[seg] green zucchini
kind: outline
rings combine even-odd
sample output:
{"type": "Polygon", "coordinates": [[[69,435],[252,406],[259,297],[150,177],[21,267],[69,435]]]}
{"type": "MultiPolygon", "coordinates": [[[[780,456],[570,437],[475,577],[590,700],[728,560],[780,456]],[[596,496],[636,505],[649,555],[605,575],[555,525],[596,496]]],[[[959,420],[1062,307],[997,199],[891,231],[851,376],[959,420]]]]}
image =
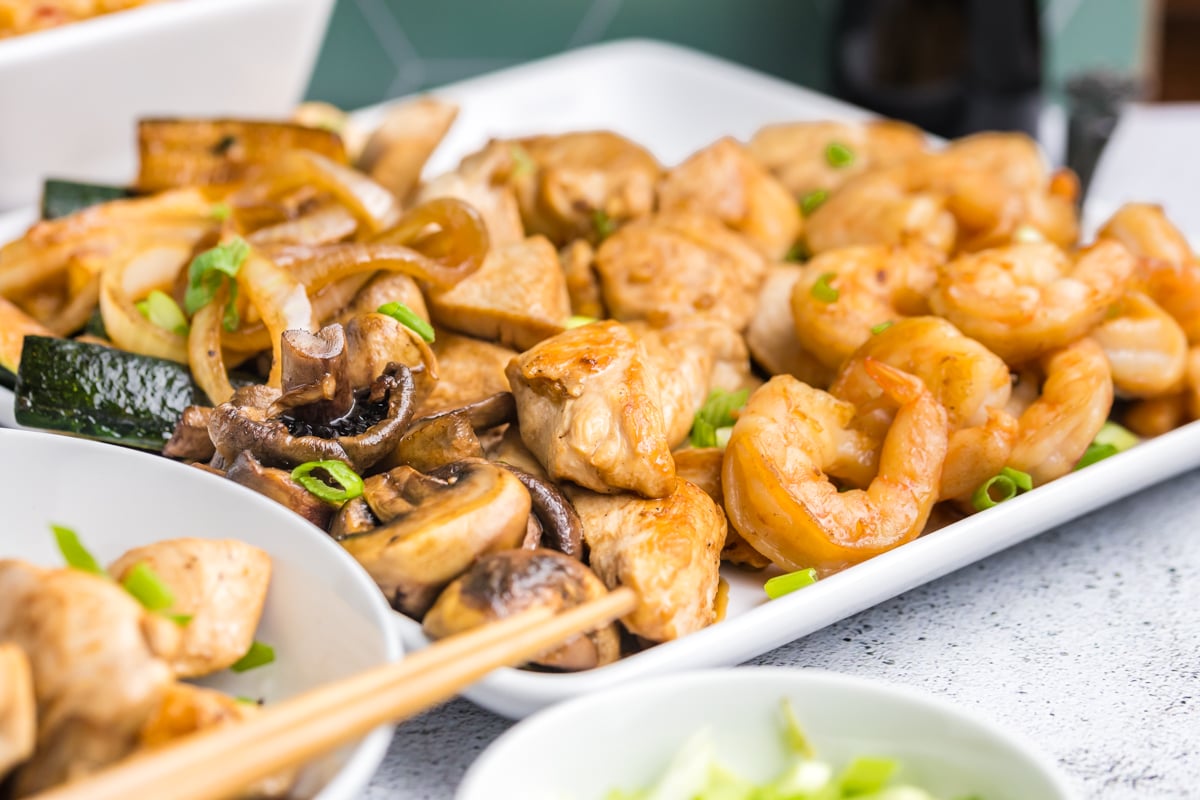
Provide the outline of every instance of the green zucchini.
{"type": "Polygon", "coordinates": [[[0,367],[0,387],[10,389],[14,389],[16,384],[16,375],[4,367],[0,367]]]}
{"type": "Polygon", "coordinates": [[[187,405],[207,404],[207,398],[194,382],[187,367],[177,362],[144,356],[92,343],[36,336],[26,336],[16,383],[15,417],[22,426],[52,430],[149,450],[161,450],[187,405]]]}
{"type": "Polygon", "coordinates": [[[43,220],[51,220],[69,215],[86,208],[114,200],[128,198],[134,196],[134,191],[124,187],[84,183],[53,179],[47,179],[44,184],[41,208],[41,216],[43,220]]]}

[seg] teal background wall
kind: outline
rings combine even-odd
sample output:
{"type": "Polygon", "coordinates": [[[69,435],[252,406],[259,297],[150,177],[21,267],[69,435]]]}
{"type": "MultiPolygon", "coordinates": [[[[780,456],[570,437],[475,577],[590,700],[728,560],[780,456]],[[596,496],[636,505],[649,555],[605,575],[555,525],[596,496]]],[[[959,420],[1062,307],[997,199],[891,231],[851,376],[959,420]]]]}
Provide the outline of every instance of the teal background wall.
{"type": "MultiPolygon", "coordinates": [[[[636,36],[664,39],[710,52],[819,90],[827,87],[828,33],[838,0],[339,0],[309,91],[310,97],[354,108],[595,42],[636,36]]],[[[1139,73],[1146,56],[1151,0],[1042,0],[1042,21],[1047,40],[1046,74],[1052,95],[1065,77],[1080,69],[1100,66],[1139,73]]]]}

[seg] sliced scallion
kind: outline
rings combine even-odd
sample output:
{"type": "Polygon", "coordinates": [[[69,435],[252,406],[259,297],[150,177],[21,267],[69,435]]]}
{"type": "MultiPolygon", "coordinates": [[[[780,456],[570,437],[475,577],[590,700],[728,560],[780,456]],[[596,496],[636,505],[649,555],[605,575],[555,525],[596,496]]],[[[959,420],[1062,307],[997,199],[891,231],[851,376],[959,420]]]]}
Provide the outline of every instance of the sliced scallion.
{"type": "Polygon", "coordinates": [[[291,472],[291,478],[316,497],[331,504],[340,505],[349,500],[361,496],[364,488],[361,477],[341,461],[333,460],[305,462],[291,472]],[[321,470],[338,485],[333,486],[313,474],[316,470],[321,470]]]}
{"type": "Polygon", "coordinates": [[[831,285],[830,281],[837,276],[834,272],[821,274],[811,288],[811,295],[820,302],[825,303],[832,303],[837,301],[839,297],[839,290],[831,285]]]}
{"type": "Polygon", "coordinates": [[[226,203],[222,202],[218,202],[211,205],[209,213],[211,218],[216,221],[223,222],[227,220],[232,215],[232,208],[226,203]]]}
{"type": "Polygon", "coordinates": [[[378,307],[377,312],[390,317],[417,333],[425,342],[430,343],[435,340],[435,332],[432,326],[405,304],[398,302],[390,302],[378,307]]]}
{"type": "Polygon", "coordinates": [[[56,525],[50,525],[51,529],[54,535],[59,550],[65,561],[70,568],[98,575],[107,577],[107,574],[94,557],[82,544],[76,532],[64,526],[56,525]]]}
{"type": "Polygon", "coordinates": [[[592,223],[598,240],[602,241],[612,234],[616,229],[616,225],[605,211],[598,209],[592,212],[592,223]]]}
{"type": "Polygon", "coordinates": [[[693,447],[719,447],[718,429],[731,428],[736,421],[736,412],[745,405],[749,397],[749,391],[745,389],[733,392],[718,390],[712,390],[701,409],[696,413],[693,423],[690,438],[693,447]]]}
{"type": "Polygon", "coordinates": [[[197,255],[190,264],[188,270],[189,281],[184,300],[184,308],[188,314],[193,314],[201,308],[213,301],[225,280],[229,282],[229,295],[223,317],[223,324],[226,330],[235,330],[238,324],[237,301],[237,285],[234,279],[251,251],[246,241],[239,237],[235,237],[229,241],[197,255]]]}
{"type": "Polygon", "coordinates": [[[816,582],[819,578],[814,568],[808,568],[774,577],[765,582],[764,589],[769,598],[774,599],[806,587],[816,582]]]}
{"type": "Polygon", "coordinates": [[[796,242],[789,250],[785,256],[784,260],[790,262],[797,263],[801,263],[807,260],[810,255],[807,247],[804,242],[796,242]]]}
{"type": "Polygon", "coordinates": [[[873,335],[877,335],[883,332],[892,326],[895,322],[889,320],[870,327],[870,333],[873,335]]]}
{"type": "Polygon", "coordinates": [[[186,317],[182,310],[171,296],[159,290],[153,290],[142,300],[135,303],[135,307],[145,318],[158,327],[186,337],[190,328],[186,317]]]}
{"type": "Polygon", "coordinates": [[[898,761],[890,758],[872,757],[857,757],[848,764],[839,777],[838,782],[844,798],[874,793],[881,791],[899,767],[898,761]]]}
{"type": "Polygon", "coordinates": [[[816,189],[804,195],[800,202],[801,213],[806,217],[809,216],[817,210],[828,198],[828,192],[823,189],[816,189]]]}
{"type": "Polygon", "coordinates": [[[573,315],[567,319],[564,325],[565,329],[573,329],[587,325],[597,321],[597,318],[588,316],[578,315],[573,315]]]}
{"type": "Polygon", "coordinates": [[[123,587],[145,608],[152,611],[162,611],[174,605],[175,601],[174,594],[157,573],[146,562],[139,562],[132,567],[121,581],[123,587]]]}
{"type": "Polygon", "coordinates": [[[978,511],[985,510],[1015,497],[1019,492],[1031,490],[1033,486],[1032,477],[1028,474],[1011,468],[1005,467],[996,475],[984,482],[972,495],[972,505],[978,511]]]}
{"type": "Polygon", "coordinates": [[[239,673],[255,669],[272,663],[275,659],[275,650],[270,646],[258,641],[254,641],[248,651],[229,668],[233,671],[239,673]]]}
{"type": "Polygon", "coordinates": [[[849,166],[854,163],[855,157],[854,152],[844,144],[837,142],[832,142],[826,147],[825,154],[826,162],[831,166],[837,169],[843,168],[849,166]]]}
{"type": "Polygon", "coordinates": [[[513,144],[510,148],[510,154],[513,161],[513,165],[510,175],[513,177],[522,177],[533,174],[536,170],[536,164],[526,149],[518,144],[513,144]]]}

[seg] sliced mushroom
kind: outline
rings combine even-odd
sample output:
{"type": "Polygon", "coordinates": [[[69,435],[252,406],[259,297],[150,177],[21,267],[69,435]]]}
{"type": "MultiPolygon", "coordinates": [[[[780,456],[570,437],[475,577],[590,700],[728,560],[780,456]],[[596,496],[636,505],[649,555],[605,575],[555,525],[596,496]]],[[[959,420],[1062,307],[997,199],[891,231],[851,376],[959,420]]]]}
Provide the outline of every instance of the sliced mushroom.
{"type": "Polygon", "coordinates": [[[0,644],[0,782],[11,769],[30,758],[34,750],[36,734],[36,706],[30,664],[24,652],[14,644],[0,644]]]}
{"type": "Polygon", "coordinates": [[[583,559],[583,525],[571,502],[553,483],[541,479],[510,464],[500,463],[503,467],[516,476],[530,493],[532,514],[540,524],[542,532],[541,545],[577,559],[583,559]]]}
{"type": "Polygon", "coordinates": [[[162,453],[166,457],[202,462],[210,460],[216,452],[208,431],[208,424],[214,409],[204,406],[190,406],[185,408],[171,438],[164,447],[162,453]]]}
{"type": "Polygon", "coordinates": [[[270,416],[270,408],[279,398],[279,390],[257,385],[236,390],[231,400],[215,408],[209,423],[209,432],[219,457],[231,464],[241,452],[250,451],[263,465],[290,468],[309,461],[324,460],[341,460],[361,474],[395,449],[412,416],[415,387],[412,374],[406,366],[393,364],[373,382],[367,393],[358,395],[352,412],[334,425],[314,428],[294,418],[270,416]]]}
{"type": "Polygon", "coordinates": [[[329,529],[330,536],[339,541],[350,535],[366,533],[372,530],[379,524],[379,520],[371,510],[366,500],[361,497],[348,500],[335,515],[329,529]]]}
{"type": "Polygon", "coordinates": [[[395,452],[385,462],[385,467],[406,464],[422,472],[428,472],[466,458],[484,458],[484,452],[467,413],[458,411],[426,419],[423,424],[414,423],[401,440],[395,452]]]}
{"type": "Polygon", "coordinates": [[[285,396],[319,387],[319,391],[306,402],[294,405],[292,412],[295,418],[313,426],[329,425],[349,414],[354,406],[353,386],[348,375],[349,355],[345,332],[340,324],[325,327],[315,334],[302,330],[288,330],[283,333],[281,343],[282,389],[285,396]]]}
{"type": "Polygon", "coordinates": [[[239,454],[224,475],[230,480],[247,487],[289,508],[313,524],[323,529],[327,527],[336,509],[318,498],[292,479],[289,471],[264,466],[248,451],[239,454]]]}
{"type": "Polygon", "coordinates": [[[487,430],[506,423],[511,423],[517,420],[516,402],[511,392],[503,391],[463,405],[454,409],[437,412],[414,421],[413,427],[447,416],[461,414],[465,415],[472,428],[477,431],[487,430]]]}
{"type": "Polygon", "coordinates": [[[340,542],[368,571],[396,609],[418,618],[429,608],[442,588],[465,570],[481,555],[519,546],[524,536],[531,503],[529,493],[509,471],[480,459],[454,463],[427,476],[403,465],[386,473],[398,496],[413,506],[371,532],[346,535],[340,542]]]}
{"type": "Polygon", "coordinates": [[[489,460],[513,465],[526,472],[544,480],[550,480],[545,470],[537,459],[524,443],[519,426],[515,423],[507,426],[500,440],[493,445],[486,448],[489,460]]]}
{"type": "Polygon", "coordinates": [[[391,364],[401,364],[413,371],[419,398],[427,396],[432,392],[439,376],[437,359],[429,345],[415,331],[389,316],[372,312],[357,315],[347,323],[345,330],[350,358],[347,367],[349,380],[354,387],[367,386],[391,364]]]}
{"type": "Polygon", "coordinates": [[[266,598],[271,575],[271,558],[266,552],[240,541],[182,538],[161,541],[129,551],[110,566],[108,572],[120,582],[139,564],[146,564],[169,586],[174,597],[174,605],[165,611],[190,618],[186,625],[178,626],[183,637],[178,651],[169,661],[177,677],[198,677],[229,667],[245,654],[252,644],[266,598]]]}
{"type": "MultiPolygon", "coordinates": [[[[535,550],[509,550],[485,556],[444,590],[425,618],[423,625],[425,632],[434,639],[444,638],[535,607],[546,607],[556,612],[576,606],[607,594],[604,583],[589,569],[579,562],[558,552],[539,549],[535,550]]],[[[611,623],[587,634],[577,636],[531,662],[539,666],[571,671],[589,669],[611,663],[620,656],[620,642],[616,626],[611,623]]]]}

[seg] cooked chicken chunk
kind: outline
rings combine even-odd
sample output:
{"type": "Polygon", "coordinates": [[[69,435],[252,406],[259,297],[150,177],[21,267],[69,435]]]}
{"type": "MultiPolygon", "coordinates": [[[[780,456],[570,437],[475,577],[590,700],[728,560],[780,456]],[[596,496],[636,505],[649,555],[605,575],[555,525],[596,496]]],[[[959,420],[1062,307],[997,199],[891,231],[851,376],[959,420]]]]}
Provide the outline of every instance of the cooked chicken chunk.
{"type": "Polygon", "coordinates": [[[429,304],[435,321],[440,325],[523,350],[561,331],[572,310],[566,284],[555,248],[544,237],[536,236],[519,242],[492,248],[481,267],[449,290],[430,293],[429,304]]]}
{"type": "Polygon", "coordinates": [[[706,213],[717,218],[761,247],[769,258],[783,258],[801,233],[801,219],[799,207],[787,189],[748,155],[744,148],[731,138],[724,138],[696,153],[669,173],[659,186],[659,209],[664,212],[687,211],[706,213]]]}
{"type": "Polygon", "coordinates": [[[725,322],[736,330],[745,329],[753,314],[759,288],[766,271],[766,261],[754,245],[713,218],[698,214],[663,214],[629,223],[604,241],[596,255],[596,266],[601,282],[605,302],[612,316],[620,320],[645,319],[660,327],[673,321],[702,315],[725,322]]]}
{"type": "Polygon", "coordinates": [[[439,331],[432,347],[438,363],[438,380],[431,395],[419,403],[415,416],[419,418],[440,411],[457,408],[510,389],[504,369],[517,353],[506,347],[445,331],[439,331]]]}
{"type": "Polygon", "coordinates": [[[418,183],[424,165],[453,123],[458,113],[458,106],[427,96],[423,96],[392,108],[379,126],[368,139],[358,160],[358,167],[403,201],[418,183]]]}
{"type": "Polygon", "coordinates": [[[29,661],[24,652],[14,644],[0,644],[0,782],[15,767],[29,758],[34,749],[36,736],[36,701],[29,661]]]}
{"type": "MultiPolygon", "coordinates": [[[[721,478],[724,450],[720,448],[690,448],[674,452],[677,478],[693,483],[704,491],[722,510],[724,502],[721,478]]],[[[769,560],[758,552],[730,525],[721,554],[721,560],[756,569],[764,568],[770,564],[769,560]]]]}
{"type": "Polygon", "coordinates": [[[801,266],[787,264],[777,264],[770,267],[759,295],[757,310],[745,334],[745,341],[755,361],[772,375],[790,374],[811,385],[820,388],[827,387],[832,381],[834,374],[802,346],[797,337],[790,299],[795,285],[803,273],[801,266]]]}
{"type": "Polygon", "coordinates": [[[778,178],[797,199],[817,190],[833,191],[851,177],[873,168],[889,165],[919,154],[925,149],[925,136],[920,130],[906,123],[887,120],[859,123],[819,122],[800,122],[768,125],[758,131],[747,146],[749,154],[778,178]],[[830,151],[830,145],[846,149],[830,151]]]}
{"type": "Polygon", "coordinates": [[[511,143],[523,162],[512,171],[510,180],[515,189],[526,228],[533,234],[543,234],[559,245],[581,237],[596,241],[603,238],[607,228],[648,214],[654,209],[655,189],[661,169],[653,155],[640,146],[612,132],[597,131],[533,137],[511,143]]]}
{"type": "Polygon", "coordinates": [[[600,319],[607,316],[604,306],[599,279],[594,267],[595,249],[587,240],[575,239],[560,252],[560,259],[567,287],[573,314],[600,319]]]}
{"type": "Polygon", "coordinates": [[[0,639],[19,646],[28,657],[36,690],[38,731],[36,752],[17,773],[16,792],[19,797],[94,772],[127,755],[135,745],[138,730],[156,706],[173,677],[168,663],[179,644],[179,627],[167,618],[146,611],[132,596],[114,582],[74,569],[44,570],[20,561],[0,561],[0,639]]]}
{"type": "Polygon", "coordinates": [[[671,494],[657,499],[644,499],[629,495],[603,495],[567,486],[567,490],[583,523],[586,541],[590,549],[590,566],[610,589],[623,585],[633,588],[640,599],[637,609],[621,621],[632,633],[653,641],[669,641],[708,626],[716,620],[715,604],[719,575],[720,554],[726,535],[726,516],[705,492],[687,481],[679,480],[671,494]]]}
{"type": "Polygon", "coordinates": [[[570,480],[599,492],[633,491],[647,497],[662,497],[674,490],[674,470],[665,430],[657,380],[650,370],[646,348],[625,325],[605,320],[569,330],[543,342],[514,359],[506,370],[517,405],[522,439],[554,480],[570,480]]]}
{"type": "Polygon", "coordinates": [[[492,142],[483,150],[464,159],[455,171],[441,175],[422,187],[417,195],[416,205],[440,197],[450,197],[463,200],[475,208],[483,218],[493,247],[519,242],[526,238],[516,197],[511,187],[506,182],[514,167],[511,145],[503,142],[492,142]]]}
{"type": "Polygon", "coordinates": [[[239,541],[183,538],[158,542],[129,551],[110,566],[109,572],[120,581],[138,564],[146,563],[172,591],[176,600],[169,613],[192,616],[189,623],[182,627],[182,645],[170,664],[179,677],[199,676],[227,668],[245,654],[253,642],[266,597],[271,575],[271,558],[265,551],[239,541]]]}
{"type": "MultiPolygon", "coordinates": [[[[240,701],[219,691],[176,682],[168,688],[159,704],[139,732],[139,746],[146,749],[152,749],[166,745],[181,737],[210,728],[224,726],[249,719],[261,712],[257,703],[240,701]]],[[[285,797],[295,781],[295,770],[288,770],[259,781],[239,794],[239,798],[272,798],[285,797]]]]}

